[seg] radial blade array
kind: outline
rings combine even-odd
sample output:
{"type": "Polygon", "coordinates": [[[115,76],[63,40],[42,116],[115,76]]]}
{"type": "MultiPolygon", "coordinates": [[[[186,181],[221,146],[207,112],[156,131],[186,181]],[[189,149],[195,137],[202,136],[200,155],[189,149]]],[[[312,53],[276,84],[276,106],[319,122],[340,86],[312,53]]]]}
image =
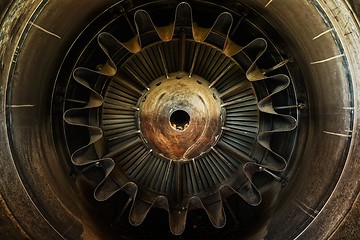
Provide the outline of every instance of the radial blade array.
{"type": "Polygon", "coordinates": [[[257,38],[244,46],[239,45],[230,39],[229,34],[233,27],[233,17],[229,12],[220,13],[210,28],[204,28],[193,21],[192,7],[184,2],[177,5],[173,21],[165,27],[157,27],[147,11],[141,10],[134,12],[135,36],[125,42],[118,41],[111,33],[103,32],[98,35],[98,44],[108,61],[98,67],[97,71],[81,67],[74,69],[73,78],[88,94],[87,106],[76,108],[71,108],[64,113],[64,119],[67,124],[86,129],[89,135],[89,142],[72,153],[71,160],[74,165],[81,166],[93,164],[103,169],[105,176],[93,193],[98,201],[105,201],[120,190],[127,193],[132,204],[129,216],[129,222],[135,226],[142,224],[150,210],[155,207],[168,211],[170,229],[176,236],[184,232],[188,210],[203,208],[212,224],[219,229],[225,225],[226,219],[223,203],[229,195],[236,194],[253,207],[258,205],[262,202],[261,190],[256,186],[255,181],[258,172],[266,172],[274,176],[283,172],[287,165],[287,160],[273,149],[272,142],[275,133],[290,132],[296,128],[297,122],[295,117],[277,112],[273,102],[274,96],[284,93],[290,84],[290,78],[284,74],[268,75],[273,71],[286,65],[286,60],[271,68],[262,69],[257,65],[268,48],[265,38],[257,38]],[[175,76],[180,82],[181,76],[188,76],[211,92],[210,98],[219,102],[221,128],[219,133],[209,148],[201,152],[198,156],[187,159],[172,159],[154,149],[144,135],[141,128],[140,111],[150,91],[175,76]],[[254,85],[258,81],[267,81],[267,96],[262,96],[260,102],[254,85]],[[99,81],[106,81],[101,91],[96,91],[99,81]],[[253,152],[260,148],[264,153],[259,157],[253,152]],[[260,124],[260,119],[269,119],[270,124],[260,124]],[[245,64],[235,61],[246,56],[245,64]],[[117,57],[123,51],[127,51],[126,57],[117,57]],[[215,45],[214,39],[219,39],[215,45]]]}
{"type": "Polygon", "coordinates": [[[74,71],[74,79],[80,84],[84,87],[89,90],[90,94],[88,103],[85,107],[79,108],[75,108],[68,110],[64,113],[64,120],[69,124],[81,127],[87,128],[89,135],[90,140],[88,144],[79,149],[72,154],[72,161],[75,165],[82,166],[91,163],[95,162],[100,161],[99,155],[102,155],[105,151],[103,147],[102,141],[103,137],[103,133],[102,129],[96,126],[91,125],[88,118],[89,112],[90,111],[95,108],[95,109],[101,106],[103,102],[103,97],[98,93],[91,88],[89,83],[85,79],[89,78],[92,79],[99,74],[103,74],[100,72],[95,72],[88,69],[83,68],[79,68],[74,71]]]}
{"type": "MultiPolygon", "coordinates": [[[[224,51],[230,56],[236,55],[240,52],[245,52],[250,57],[253,62],[246,72],[246,77],[249,81],[254,82],[264,80],[271,82],[275,87],[269,91],[271,91],[268,96],[259,101],[258,106],[260,111],[266,114],[272,115],[273,119],[273,123],[271,129],[259,133],[257,139],[260,145],[267,149],[274,157],[270,159],[265,159],[262,163],[263,167],[267,168],[273,171],[281,172],[286,168],[287,162],[283,157],[275,152],[271,147],[271,139],[272,133],[293,131],[297,125],[297,120],[292,116],[277,113],[274,109],[272,99],[274,95],[279,93],[287,88],[290,84],[290,80],[288,76],[284,74],[279,74],[271,76],[264,75],[267,71],[258,67],[257,63],[267,49],[267,43],[264,39],[260,38],[253,41],[244,47],[238,46],[234,42],[229,42],[224,51]]],[[[257,163],[252,165],[257,166],[257,163]]],[[[275,67],[281,67],[281,65],[275,67]]],[[[246,169],[244,169],[245,173],[246,169]]]]}
{"type": "MultiPolygon", "coordinates": [[[[101,94],[94,90],[94,82],[101,77],[108,77],[112,76],[116,73],[117,69],[108,52],[114,51],[114,48],[108,49],[101,43],[103,41],[99,35],[98,42],[99,44],[108,58],[108,61],[104,64],[100,70],[96,71],[81,67],[75,69],[73,73],[73,77],[77,83],[79,83],[82,87],[86,89],[89,94],[88,103],[83,107],[70,109],[65,112],[63,118],[69,124],[88,129],[89,136],[89,143],[74,152],[71,157],[71,161],[76,165],[81,167],[93,163],[98,167],[103,168],[105,175],[104,180],[98,185],[101,186],[103,182],[105,182],[112,171],[115,165],[114,161],[110,158],[103,157],[106,152],[106,149],[103,137],[103,130],[98,126],[93,125],[89,117],[91,111],[96,110],[103,105],[104,100],[101,94]]],[[[97,195],[97,188],[94,193],[95,199],[100,199],[101,197],[97,195]]]]}

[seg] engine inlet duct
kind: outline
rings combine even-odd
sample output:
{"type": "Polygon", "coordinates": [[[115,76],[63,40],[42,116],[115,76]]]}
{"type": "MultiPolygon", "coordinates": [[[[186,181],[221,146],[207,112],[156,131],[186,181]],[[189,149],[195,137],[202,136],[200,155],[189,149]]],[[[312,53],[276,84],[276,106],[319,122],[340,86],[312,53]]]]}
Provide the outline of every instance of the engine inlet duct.
{"type": "Polygon", "coordinates": [[[146,10],[138,10],[134,15],[134,37],[123,43],[106,30],[98,34],[97,42],[108,59],[94,70],[80,66],[73,71],[73,78],[88,95],[88,100],[84,106],[67,109],[64,114],[64,121],[72,126],[86,129],[89,136],[89,143],[74,151],[71,157],[72,163],[79,167],[95,166],[104,170],[104,178],[95,190],[94,197],[99,201],[105,201],[120,190],[127,193],[132,204],[129,216],[130,223],[139,226],[153,207],[164,209],[168,212],[170,229],[173,234],[179,235],[184,232],[188,212],[194,209],[204,209],[213,227],[222,228],[226,221],[224,202],[229,195],[237,194],[250,205],[257,206],[262,202],[262,189],[281,179],[281,173],[287,168],[287,161],[272,143],[276,134],[290,132],[297,127],[296,117],[274,108],[273,99],[290,86],[290,78],[284,73],[270,74],[287,65],[285,60],[268,69],[261,69],[258,63],[268,49],[267,42],[264,38],[256,38],[242,47],[229,37],[233,24],[233,16],[227,12],[220,14],[211,27],[203,27],[194,22],[191,5],[183,2],[177,5],[173,22],[166,26],[156,26],[146,10]],[[258,94],[256,85],[266,81],[264,94],[258,94]],[[262,174],[270,176],[265,183],[255,179],[262,174]]]}

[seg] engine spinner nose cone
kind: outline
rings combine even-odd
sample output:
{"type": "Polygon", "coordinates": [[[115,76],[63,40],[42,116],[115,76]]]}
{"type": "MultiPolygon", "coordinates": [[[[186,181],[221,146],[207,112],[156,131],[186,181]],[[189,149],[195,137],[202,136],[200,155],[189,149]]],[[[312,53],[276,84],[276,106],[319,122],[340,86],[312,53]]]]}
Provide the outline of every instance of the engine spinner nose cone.
{"type": "Polygon", "coordinates": [[[220,135],[224,120],[224,112],[221,107],[221,101],[217,91],[209,86],[209,82],[198,76],[189,76],[184,73],[178,73],[168,78],[163,78],[159,79],[152,84],[149,91],[145,94],[141,100],[139,118],[141,132],[144,140],[155,153],[172,160],[187,160],[198,157],[215,145],[220,135]]]}

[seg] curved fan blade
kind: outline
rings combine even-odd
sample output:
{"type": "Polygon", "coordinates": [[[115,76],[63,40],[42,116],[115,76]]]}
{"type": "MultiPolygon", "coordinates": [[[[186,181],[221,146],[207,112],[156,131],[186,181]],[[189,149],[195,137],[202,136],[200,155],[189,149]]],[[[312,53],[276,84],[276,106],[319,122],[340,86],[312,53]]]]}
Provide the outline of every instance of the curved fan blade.
{"type": "Polygon", "coordinates": [[[105,175],[104,179],[102,181],[96,188],[94,192],[94,197],[99,201],[103,201],[107,199],[113,194],[109,193],[114,191],[115,185],[117,188],[117,185],[112,179],[108,178],[115,165],[114,161],[112,159],[106,158],[99,161],[98,166],[100,166],[104,169],[105,175]]]}
{"type": "Polygon", "coordinates": [[[220,191],[215,192],[217,193],[212,194],[209,198],[209,202],[205,199],[201,200],[199,199],[197,200],[201,202],[201,207],[205,210],[210,221],[214,227],[218,228],[222,228],[226,223],[226,218],[223,206],[223,201],[220,191]]]}
{"type": "Polygon", "coordinates": [[[98,42],[100,46],[107,55],[110,61],[116,69],[116,66],[111,59],[112,56],[108,55],[111,53],[116,53],[121,47],[121,46],[125,48],[130,52],[132,53],[136,53],[140,51],[141,49],[140,41],[138,35],[137,35],[128,41],[126,42],[120,42],[113,36],[109,33],[105,32],[103,32],[99,34],[98,38],[98,42]]]}
{"type": "Polygon", "coordinates": [[[98,157],[101,156],[104,151],[102,146],[103,145],[99,142],[102,141],[103,133],[101,129],[94,127],[89,127],[88,125],[88,129],[90,134],[90,140],[88,144],[79,149],[73,153],[71,157],[71,161],[76,165],[78,166],[82,166],[91,163],[96,162],[102,160],[98,157]]]}
{"type": "Polygon", "coordinates": [[[175,14],[175,18],[174,23],[175,21],[175,27],[179,26],[182,27],[192,27],[193,21],[192,14],[192,10],[191,6],[187,3],[186,2],[182,2],[177,6],[175,14]]]}
{"type": "Polygon", "coordinates": [[[73,79],[74,77],[75,81],[84,87],[89,91],[90,91],[90,97],[87,106],[83,108],[94,108],[99,107],[103,103],[103,99],[102,95],[95,91],[90,85],[88,81],[96,81],[101,75],[105,76],[101,72],[95,71],[85,68],[80,67],[75,69],[73,75],[73,79]]]}
{"type": "Polygon", "coordinates": [[[297,121],[294,117],[287,115],[279,114],[275,114],[274,113],[275,117],[273,125],[273,132],[281,132],[290,131],[295,129],[297,125],[297,121]]]}
{"type": "Polygon", "coordinates": [[[236,191],[247,203],[253,206],[256,206],[260,204],[262,200],[262,197],[260,193],[256,187],[253,183],[253,178],[255,173],[259,171],[259,170],[258,166],[254,163],[247,163],[243,165],[243,170],[248,180],[238,189],[236,191]]]}
{"type": "Polygon", "coordinates": [[[143,222],[151,208],[153,204],[145,202],[138,198],[135,198],[134,202],[131,209],[129,219],[130,223],[134,226],[138,226],[143,222]]]}
{"type": "Polygon", "coordinates": [[[246,182],[241,185],[238,189],[235,189],[228,185],[225,185],[221,187],[220,191],[221,195],[224,199],[228,196],[235,194],[242,198],[245,201],[250,205],[252,206],[256,206],[260,204],[262,200],[262,197],[260,193],[250,180],[247,180],[246,182]]]}
{"type": "Polygon", "coordinates": [[[160,40],[161,40],[160,34],[158,32],[157,28],[155,27],[153,22],[150,16],[146,11],[142,10],[138,10],[136,13],[135,12],[134,19],[137,31],[140,41],[140,46],[143,47],[143,42],[142,38],[143,34],[148,33],[154,31],[157,33],[156,39],[153,40],[156,41],[156,42],[160,40]]]}
{"type": "Polygon", "coordinates": [[[191,7],[188,3],[184,2],[180,2],[182,3],[178,4],[175,13],[175,17],[174,22],[167,26],[163,27],[156,27],[156,30],[158,34],[162,41],[166,42],[170,41],[173,37],[175,29],[176,26],[185,27],[191,27],[191,29],[193,24],[192,15],[192,11],[191,7]]]}
{"type": "Polygon", "coordinates": [[[99,34],[97,40],[99,45],[105,54],[107,55],[108,59],[107,63],[102,66],[100,70],[100,72],[108,76],[112,76],[116,74],[117,70],[116,64],[114,62],[110,53],[114,53],[113,54],[117,53],[120,48],[121,50],[122,44],[115,39],[112,35],[106,32],[104,32],[99,34]]]}
{"type": "Polygon", "coordinates": [[[209,202],[207,202],[206,198],[205,200],[195,196],[189,199],[189,210],[196,209],[204,209],[209,219],[213,226],[217,228],[221,228],[225,226],[226,222],[226,217],[224,212],[222,199],[220,191],[217,191],[214,195],[209,196],[209,202]]]}
{"type": "Polygon", "coordinates": [[[274,151],[272,149],[270,145],[272,134],[272,132],[264,132],[259,134],[257,139],[258,139],[259,144],[268,150],[271,154],[272,158],[266,158],[260,162],[267,168],[271,170],[280,172],[285,170],[287,163],[285,159],[280,155],[274,151]]]}
{"type": "Polygon", "coordinates": [[[170,209],[169,212],[169,219],[170,229],[172,233],[176,235],[180,235],[184,232],[186,224],[186,220],[188,211],[187,209],[170,209]]]}
{"type": "Polygon", "coordinates": [[[99,165],[103,168],[105,172],[105,176],[104,178],[99,184],[94,191],[94,196],[96,200],[100,201],[104,201],[108,199],[120,190],[127,193],[128,194],[130,199],[135,199],[138,190],[138,186],[134,183],[132,182],[128,182],[125,184],[121,186],[115,179],[111,177],[111,174],[114,168],[115,164],[113,160],[109,158],[106,158],[102,160],[102,161],[99,165]]]}
{"type": "Polygon", "coordinates": [[[228,36],[233,23],[233,18],[231,14],[227,12],[224,12],[219,15],[212,27],[212,31],[213,31],[226,37],[227,38],[228,36]]]}
{"type": "Polygon", "coordinates": [[[289,77],[283,74],[280,74],[269,77],[266,78],[277,86],[270,92],[268,96],[259,101],[258,106],[259,106],[259,110],[268,113],[273,114],[277,114],[273,107],[272,100],[272,96],[284,90],[289,86],[290,82],[290,81],[289,77]]]}
{"type": "Polygon", "coordinates": [[[70,110],[65,111],[64,115],[64,119],[68,124],[87,127],[89,124],[88,118],[82,113],[88,111],[89,109],[96,108],[102,105],[104,100],[102,96],[94,90],[90,86],[86,79],[98,79],[99,75],[99,72],[96,72],[89,69],[83,68],[78,68],[74,70],[73,76],[76,81],[77,82],[84,87],[90,92],[90,96],[87,104],[85,107],[69,109],[70,110]]]}
{"type": "Polygon", "coordinates": [[[131,224],[135,226],[139,226],[145,219],[147,215],[152,207],[159,207],[163,208],[168,209],[168,203],[166,197],[162,196],[159,196],[154,199],[150,201],[146,202],[139,198],[135,198],[132,207],[130,211],[129,220],[131,224]]]}
{"type": "Polygon", "coordinates": [[[224,12],[219,15],[211,28],[203,28],[199,26],[194,22],[193,25],[193,36],[194,40],[198,42],[202,42],[205,41],[209,34],[213,31],[227,37],[229,33],[233,22],[233,18],[231,14],[226,12],[224,12]]]}
{"type": "MultiPolygon", "coordinates": [[[[267,167],[271,164],[266,164],[266,166],[262,163],[260,164],[256,163],[249,163],[249,165],[251,164],[252,166],[251,165],[252,170],[251,170],[253,173],[258,172],[263,172],[269,175],[275,179],[279,182],[280,182],[283,187],[286,182],[286,179],[282,177],[275,174],[274,172],[278,172],[267,167]]],[[[275,187],[274,182],[270,181],[266,181],[268,182],[263,182],[259,188],[264,189],[267,187],[275,187]]],[[[284,171],[282,170],[283,171],[278,171],[280,172],[284,171]]],[[[278,187],[280,186],[278,185],[277,185],[278,187]]],[[[286,165],[286,162],[285,163],[286,165]]]]}
{"type": "Polygon", "coordinates": [[[260,204],[262,200],[262,197],[260,193],[259,192],[250,181],[248,181],[242,185],[242,187],[237,190],[236,189],[237,194],[245,200],[249,205],[256,206],[260,204]]]}
{"type": "Polygon", "coordinates": [[[258,68],[257,63],[258,61],[268,48],[268,44],[266,40],[262,38],[256,38],[251,42],[247,45],[245,46],[243,50],[246,54],[252,61],[253,62],[251,66],[249,68],[246,73],[247,78],[251,81],[256,80],[260,80],[264,79],[263,75],[263,71],[258,68]],[[262,75],[257,78],[251,78],[252,74],[256,76],[258,76],[255,74],[259,72],[262,75]]]}
{"type": "MultiPolygon", "coordinates": [[[[267,47],[267,43],[265,39],[261,38],[257,38],[255,39],[245,46],[241,46],[237,44],[228,38],[227,38],[223,51],[226,56],[233,56],[243,51],[246,51],[247,56],[251,59],[253,63],[250,67],[247,72],[251,72],[257,69],[256,63],[261,56],[266,51],[267,47]]],[[[248,78],[250,81],[252,80],[248,78]]]]}

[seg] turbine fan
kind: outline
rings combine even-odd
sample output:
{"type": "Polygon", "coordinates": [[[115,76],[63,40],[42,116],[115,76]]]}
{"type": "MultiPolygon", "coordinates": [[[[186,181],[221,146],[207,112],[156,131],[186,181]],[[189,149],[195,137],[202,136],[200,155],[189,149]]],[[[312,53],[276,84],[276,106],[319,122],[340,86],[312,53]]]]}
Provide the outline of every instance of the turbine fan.
{"type": "MultiPolygon", "coordinates": [[[[104,169],[105,177],[95,190],[94,195],[97,200],[104,201],[120,190],[125,191],[133,202],[128,220],[134,225],[141,225],[152,206],[168,210],[170,230],[177,235],[184,232],[188,210],[201,208],[205,210],[212,224],[218,228],[224,227],[226,220],[223,202],[229,195],[237,194],[249,204],[255,206],[262,201],[261,191],[254,181],[259,172],[270,174],[277,181],[288,163],[274,148],[272,142],[274,134],[293,131],[297,125],[296,117],[276,111],[272,99],[289,87],[290,79],[284,74],[268,75],[286,64],[286,60],[269,69],[261,69],[257,64],[267,50],[267,41],[258,37],[243,47],[229,37],[233,22],[232,14],[225,12],[221,13],[210,28],[201,27],[193,21],[192,7],[184,2],[177,5],[174,21],[167,26],[155,26],[149,14],[143,10],[138,10],[134,16],[136,35],[126,42],[121,42],[108,32],[100,32],[97,41],[108,60],[96,70],[80,67],[74,69],[73,78],[90,94],[86,106],[68,109],[64,114],[64,119],[68,124],[88,129],[89,143],[75,151],[71,157],[72,163],[79,167],[94,164],[104,169]],[[269,82],[266,89],[267,95],[259,101],[255,85],[260,81],[269,82]],[[98,81],[103,81],[101,91],[96,88],[98,81]]],[[[260,187],[272,184],[271,180],[260,187]]]]}

